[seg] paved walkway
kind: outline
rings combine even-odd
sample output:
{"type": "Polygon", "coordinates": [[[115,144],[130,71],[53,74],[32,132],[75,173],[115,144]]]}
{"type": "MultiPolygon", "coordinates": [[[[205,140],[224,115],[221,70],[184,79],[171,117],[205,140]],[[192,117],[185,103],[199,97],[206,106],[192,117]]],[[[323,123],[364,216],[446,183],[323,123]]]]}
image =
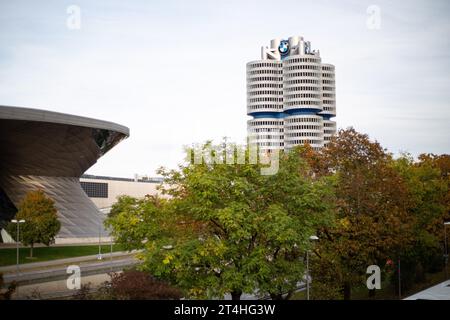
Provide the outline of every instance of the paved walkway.
{"type": "Polygon", "coordinates": [[[74,263],[67,265],[62,265],[51,268],[26,271],[21,270],[19,273],[9,273],[4,275],[3,278],[6,285],[14,281],[20,285],[24,285],[36,283],[41,283],[56,280],[66,279],[73,274],[72,272],[68,273],[67,268],[70,265],[74,265],[80,267],[81,276],[92,275],[101,273],[105,273],[124,270],[122,269],[135,265],[139,262],[135,257],[131,256],[126,258],[109,261],[105,261],[86,263],[74,263]]]}
{"type": "MultiPolygon", "coordinates": [[[[56,266],[64,266],[90,261],[98,261],[98,255],[90,255],[88,256],[84,256],[69,258],[53,260],[39,262],[20,264],[19,269],[20,272],[28,270],[39,269],[44,269],[56,266]]],[[[122,257],[134,256],[137,251],[126,252],[126,251],[117,252],[109,253],[102,254],[103,261],[111,259],[116,259],[122,257]]],[[[6,274],[11,273],[17,272],[17,266],[15,265],[6,266],[0,267],[0,273],[6,274]]]]}
{"type": "Polygon", "coordinates": [[[67,279],[74,273],[67,273],[67,267],[70,265],[76,265],[80,267],[81,284],[86,284],[90,283],[93,290],[102,283],[110,279],[109,272],[119,272],[127,268],[135,265],[139,263],[135,256],[137,251],[131,252],[115,252],[102,255],[102,259],[100,261],[97,255],[78,257],[48,261],[24,264],[20,266],[19,273],[15,266],[0,267],[0,272],[4,274],[3,277],[6,285],[14,281],[18,284],[17,290],[12,298],[15,299],[51,299],[68,297],[76,293],[76,290],[71,290],[67,288],[67,279]]]}
{"type": "MultiPolygon", "coordinates": [[[[82,243],[62,244],[51,244],[49,247],[61,247],[76,246],[98,246],[99,244],[98,242],[94,243],[94,242],[90,243],[82,243]]],[[[0,250],[3,249],[14,249],[18,246],[17,245],[16,243],[0,243],[0,250]]],[[[101,241],[100,243],[102,246],[109,245],[112,243],[109,241],[101,241]]],[[[34,248],[43,247],[47,247],[49,246],[47,246],[43,244],[36,244],[35,243],[34,248]]],[[[26,245],[19,244],[19,248],[29,248],[29,246],[24,246],[26,245]]]]}

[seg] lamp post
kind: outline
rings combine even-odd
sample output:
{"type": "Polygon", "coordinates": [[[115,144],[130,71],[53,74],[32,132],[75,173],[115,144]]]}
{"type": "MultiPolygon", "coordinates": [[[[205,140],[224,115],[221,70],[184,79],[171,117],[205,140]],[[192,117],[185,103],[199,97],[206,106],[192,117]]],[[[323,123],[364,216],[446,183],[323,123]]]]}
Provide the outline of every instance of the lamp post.
{"type": "MultiPolygon", "coordinates": [[[[309,262],[309,250],[307,250],[306,253],[306,281],[307,291],[306,289],[307,295],[307,300],[310,300],[310,281],[309,262]]],[[[311,241],[316,241],[320,239],[317,236],[313,235],[314,236],[310,236],[309,239],[311,241]]]]}
{"type": "Polygon", "coordinates": [[[446,281],[448,278],[448,257],[449,259],[448,250],[447,238],[446,231],[446,226],[449,225],[450,225],[450,222],[444,222],[444,234],[445,242],[444,240],[445,256],[444,254],[445,260],[445,265],[446,281]]]}
{"type": "Polygon", "coordinates": [[[98,246],[99,250],[97,259],[100,260],[102,260],[101,247],[101,218],[99,224],[99,228],[98,232],[99,230],[98,246]]]}
{"type": "Polygon", "coordinates": [[[401,300],[402,293],[401,292],[401,262],[400,257],[399,255],[398,262],[398,288],[399,300],[401,300]]]}
{"type": "Polygon", "coordinates": [[[26,221],[22,219],[20,220],[12,219],[11,222],[16,224],[17,225],[16,238],[16,246],[17,250],[16,257],[16,268],[17,276],[19,273],[19,251],[20,233],[20,224],[25,222],[26,221]]]}
{"type": "Polygon", "coordinates": [[[113,270],[113,262],[112,264],[113,258],[113,243],[114,245],[113,239],[114,241],[112,234],[112,228],[111,226],[110,235],[110,271],[112,274],[113,270]]]}
{"type": "Polygon", "coordinates": [[[112,262],[113,254],[113,239],[111,235],[110,236],[110,263],[111,267],[110,270],[112,274],[113,268],[112,262]]]}

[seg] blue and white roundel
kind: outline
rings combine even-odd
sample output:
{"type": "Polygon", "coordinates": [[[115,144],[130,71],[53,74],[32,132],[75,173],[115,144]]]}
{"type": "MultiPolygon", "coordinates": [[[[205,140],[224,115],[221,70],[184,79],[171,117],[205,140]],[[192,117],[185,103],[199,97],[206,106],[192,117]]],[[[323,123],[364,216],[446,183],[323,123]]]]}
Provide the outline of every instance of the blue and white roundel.
{"type": "Polygon", "coordinates": [[[289,53],[289,42],[286,40],[282,40],[279,45],[278,50],[283,57],[288,55],[289,53]]]}

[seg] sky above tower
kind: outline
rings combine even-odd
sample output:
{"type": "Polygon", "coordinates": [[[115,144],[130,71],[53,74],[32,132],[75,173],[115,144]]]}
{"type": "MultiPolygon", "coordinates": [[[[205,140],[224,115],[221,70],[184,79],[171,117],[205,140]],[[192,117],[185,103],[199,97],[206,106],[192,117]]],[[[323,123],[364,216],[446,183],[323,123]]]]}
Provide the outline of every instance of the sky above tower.
{"type": "Polygon", "coordinates": [[[44,109],[96,118],[120,123],[130,128],[132,136],[112,150],[87,172],[92,174],[131,177],[136,173],[154,176],[158,166],[175,167],[183,158],[183,146],[211,139],[219,141],[224,137],[244,144],[246,132],[246,62],[260,59],[260,46],[268,45],[271,39],[299,35],[311,42],[312,49],[320,50],[322,61],[336,65],[337,126],[342,129],[351,126],[375,139],[393,153],[406,151],[416,155],[423,152],[450,153],[450,91],[450,1],[425,1],[312,1],[286,0],[280,5],[273,1],[135,1],[18,1],[0,1],[0,104],[44,109]]]}

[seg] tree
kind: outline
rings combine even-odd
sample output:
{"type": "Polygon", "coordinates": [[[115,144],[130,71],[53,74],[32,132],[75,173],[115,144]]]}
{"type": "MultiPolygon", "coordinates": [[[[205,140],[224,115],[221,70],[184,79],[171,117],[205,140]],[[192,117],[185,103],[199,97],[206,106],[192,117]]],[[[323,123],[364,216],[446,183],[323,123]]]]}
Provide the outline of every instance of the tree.
{"type": "Polygon", "coordinates": [[[388,259],[398,259],[412,244],[414,218],[409,215],[407,209],[410,204],[407,187],[402,178],[392,166],[392,156],[385,151],[379,143],[370,141],[368,136],[357,132],[352,128],[345,130],[340,130],[337,136],[319,153],[313,156],[321,160],[312,162],[310,155],[308,162],[317,164],[313,171],[320,175],[331,175],[336,177],[336,201],[338,223],[331,227],[322,228],[317,250],[320,254],[320,258],[313,257],[313,263],[320,265],[313,265],[313,277],[315,281],[324,283],[328,282],[331,288],[339,283],[344,295],[344,299],[351,299],[351,288],[356,285],[364,283],[366,268],[373,264],[384,266],[388,259]]]}
{"type": "Polygon", "coordinates": [[[26,245],[30,245],[30,257],[33,257],[33,248],[35,243],[41,243],[49,246],[53,241],[60,229],[60,223],[57,217],[57,211],[53,200],[45,195],[45,193],[41,190],[36,190],[28,193],[20,204],[15,219],[19,220],[24,219],[25,223],[21,224],[20,229],[20,235],[21,239],[17,239],[16,224],[10,223],[7,230],[16,241],[21,241],[26,245]]]}
{"type": "Polygon", "coordinates": [[[111,276],[110,286],[111,298],[121,300],[141,300],[178,299],[182,298],[182,292],[164,282],[157,279],[145,272],[134,270],[127,270],[121,273],[113,273],[111,276]]]}
{"type": "Polygon", "coordinates": [[[117,243],[121,244],[125,250],[143,249],[146,242],[154,240],[164,236],[164,230],[174,223],[167,221],[167,217],[163,209],[167,200],[151,195],[147,195],[142,199],[138,199],[127,196],[120,196],[118,200],[112,207],[111,213],[105,221],[105,227],[111,230],[111,235],[117,243]]]}
{"type": "Polygon", "coordinates": [[[119,196],[116,203],[114,203],[109,214],[108,213],[108,217],[113,217],[122,212],[127,211],[124,209],[129,209],[133,207],[133,206],[137,206],[139,202],[138,199],[125,195],[121,195],[123,196],[119,196]]]}
{"type": "Polygon", "coordinates": [[[135,205],[123,207],[123,211],[108,220],[108,224],[112,227],[115,238],[121,243],[132,242],[134,247],[144,247],[142,269],[183,289],[187,296],[201,298],[220,298],[229,293],[233,299],[239,299],[243,292],[278,299],[290,296],[304,276],[304,265],[303,256],[310,246],[309,238],[320,227],[333,224],[332,197],[332,179],[328,177],[313,180],[308,173],[307,164],[298,155],[298,149],[280,156],[279,173],[271,176],[261,175],[262,164],[249,164],[249,151],[239,150],[245,157],[245,163],[237,164],[237,153],[233,154],[235,164],[226,164],[225,157],[227,150],[224,145],[214,146],[207,144],[196,151],[212,150],[216,163],[203,162],[199,164],[190,162],[180,166],[178,170],[160,170],[165,182],[162,192],[170,196],[170,200],[159,206],[147,198],[135,205]]]}
{"type": "MultiPolygon", "coordinates": [[[[410,200],[408,210],[409,215],[414,218],[415,223],[413,227],[414,240],[413,245],[406,253],[402,261],[402,289],[407,290],[413,283],[425,280],[425,272],[442,271],[443,263],[442,255],[444,251],[444,245],[443,222],[450,220],[449,209],[449,182],[450,156],[446,155],[439,156],[427,154],[420,155],[417,162],[408,154],[404,154],[393,162],[397,172],[401,175],[407,186],[410,200]]],[[[395,274],[392,278],[392,282],[397,282],[398,278],[395,274]]]]}

